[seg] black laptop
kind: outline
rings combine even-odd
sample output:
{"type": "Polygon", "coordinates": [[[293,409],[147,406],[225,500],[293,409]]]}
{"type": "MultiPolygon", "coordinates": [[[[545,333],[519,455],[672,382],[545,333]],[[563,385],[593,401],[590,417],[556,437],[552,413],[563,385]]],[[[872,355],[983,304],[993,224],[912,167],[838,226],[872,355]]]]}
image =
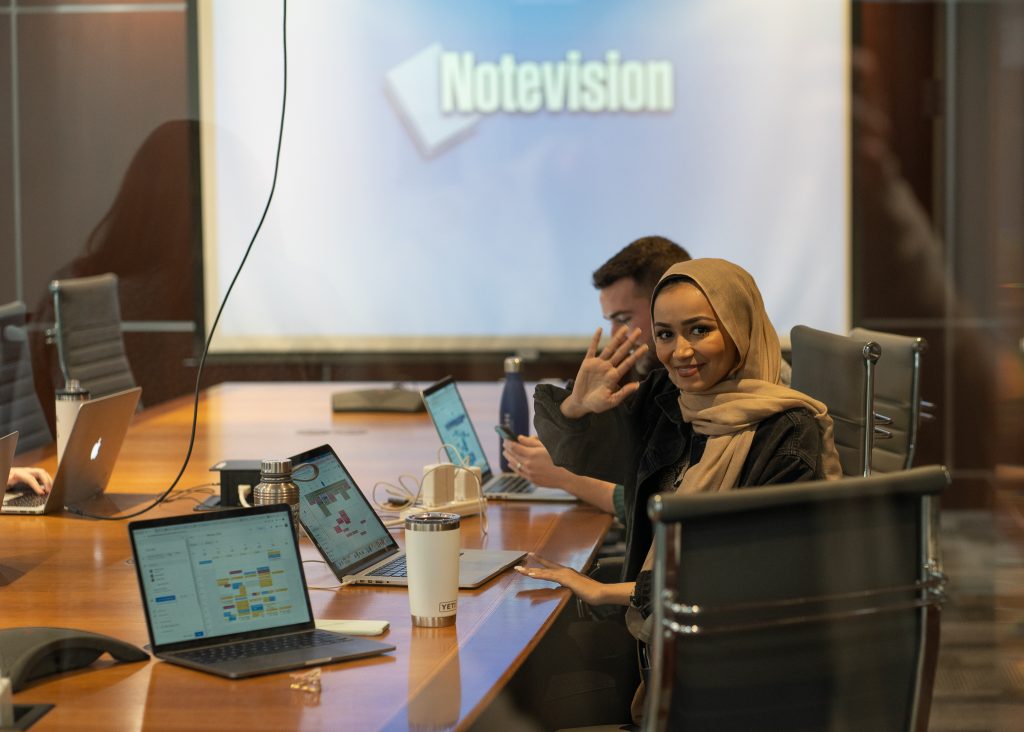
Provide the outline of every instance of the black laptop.
{"type": "Polygon", "coordinates": [[[363,638],[316,629],[289,507],[283,503],[247,509],[204,513],[131,522],[129,530],[153,654],[169,662],[233,679],[379,654],[394,650],[395,646],[363,638]]]}

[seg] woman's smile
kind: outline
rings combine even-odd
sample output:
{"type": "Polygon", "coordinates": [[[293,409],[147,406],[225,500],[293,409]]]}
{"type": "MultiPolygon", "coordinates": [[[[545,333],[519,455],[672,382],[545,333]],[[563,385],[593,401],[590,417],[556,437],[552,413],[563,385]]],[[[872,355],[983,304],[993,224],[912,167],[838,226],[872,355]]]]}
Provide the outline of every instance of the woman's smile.
{"type": "Polygon", "coordinates": [[[689,378],[695,376],[698,372],[699,365],[695,364],[690,364],[686,365],[679,365],[675,367],[676,373],[683,378],[689,378]]]}

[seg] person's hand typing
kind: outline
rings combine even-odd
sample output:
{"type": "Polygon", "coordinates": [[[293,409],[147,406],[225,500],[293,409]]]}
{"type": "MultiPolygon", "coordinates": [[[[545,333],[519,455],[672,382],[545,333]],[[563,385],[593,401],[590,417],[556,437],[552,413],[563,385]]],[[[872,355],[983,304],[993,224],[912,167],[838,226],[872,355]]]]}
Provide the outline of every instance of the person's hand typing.
{"type": "Polygon", "coordinates": [[[29,467],[16,467],[11,469],[7,482],[7,487],[11,487],[21,484],[27,485],[34,493],[42,495],[51,492],[53,480],[47,471],[41,468],[29,467]]]}

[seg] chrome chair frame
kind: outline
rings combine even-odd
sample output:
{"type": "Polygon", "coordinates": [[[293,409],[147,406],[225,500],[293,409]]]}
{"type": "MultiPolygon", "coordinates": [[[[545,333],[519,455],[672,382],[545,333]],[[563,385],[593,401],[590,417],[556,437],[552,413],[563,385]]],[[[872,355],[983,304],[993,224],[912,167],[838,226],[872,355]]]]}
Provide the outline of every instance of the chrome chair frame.
{"type": "Polygon", "coordinates": [[[874,445],[874,407],[875,367],[883,351],[877,343],[797,325],[791,329],[792,355],[792,387],[826,404],[835,426],[836,445],[839,450],[844,474],[848,476],[868,476],[871,471],[871,458],[874,445]],[[848,412],[844,408],[841,390],[847,385],[841,381],[844,367],[847,371],[862,369],[863,381],[856,399],[857,406],[848,412]],[[856,448],[842,441],[841,437],[849,429],[856,433],[856,448]],[[846,450],[856,449],[856,464],[852,464],[846,450]]]}
{"type": "MultiPolygon", "coordinates": [[[[948,471],[938,465],[830,483],[825,481],[694,496],[655,495],[647,507],[655,528],[655,559],[653,575],[654,621],[650,651],[651,670],[643,717],[645,731],[674,729],[672,702],[674,687],[684,675],[675,670],[677,644],[721,638],[726,642],[715,652],[727,657],[731,649],[744,648],[742,639],[761,632],[777,638],[802,626],[868,622],[898,613],[913,613],[919,633],[914,641],[914,654],[912,689],[894,716],[905,718],[907,731],[924,732],[927,728],[938,647],[940,607],[945,598],[938,534],[938,495],[949,483],[948,471]],[[907,548],[916,556],[899,560],[917,562],[917,580],[838,593],[749,599],[710,607],[694,597],[677,596],[684,551],[706,560],[714,550],[730,552],[729,561],[758,550],[759,537],[751,535],[751,523],[762,518],[753,512],[824,509],[840,513],[856,503],[873,507],[872,500],[884,507],[897,500],[916,525],[917,546],[907,548]],[[740,541],[726,540],[722,547],[701,547],[693,535],[705,521],[705,532],[735,518],[743,525],[735,527],[740,541]]],[[[827,730],[857,729],[857,721],[841,718],[842,700],[835,700],[827,730]]],[[[735,710],[723,710],[722,719],[711,720],[709,729],[730,728],[724,718],[735,710]]],[[[767,713],[756,729],[782,730],[767,713]]],[[[760,659],[726,657],[728,663],[756,666],[760,659]]],[[[745,698],[742,687],[730,690],[738,700],[745,698]]],[[[858,577],[857,583],[873,575],[869,573],[858,577]]],[[[835,569],[841,572],[844,567],[837,561],[835,569]]]]}
{"type": "MultiPolygon", "coordinates": [[[[858,340],[870,340],[878,343],[882,349],[882,355],[876,368],[876,387],[875,394],[876,406],[881,397],[893,404],[886,409],[906,408],[906,445],[900,450],[887,449],[875,444],[873,453],[872,468],[877,471],[886,460],[880,460],[879,452],[903,452],[902,469],[907,469],[913,465],[921,422],[934,420],[934,414],[926,410],[934,409],[934,404],[921,400],[921,362],[928,345],[924,338],[894,334],[854,327],[849,335],[858,340]],[[911,370],[908,387],[901,384],[896,388],[902,393],[879,393],[878,385],[887,381],[886,375],[891,373],[898,356],[908,356],[911,366],[911,370]]],[[[883,428],[893,425],[893,416],[874,411],[875,439],[888,440],[893,438],[892,430],[883,428]]]]}

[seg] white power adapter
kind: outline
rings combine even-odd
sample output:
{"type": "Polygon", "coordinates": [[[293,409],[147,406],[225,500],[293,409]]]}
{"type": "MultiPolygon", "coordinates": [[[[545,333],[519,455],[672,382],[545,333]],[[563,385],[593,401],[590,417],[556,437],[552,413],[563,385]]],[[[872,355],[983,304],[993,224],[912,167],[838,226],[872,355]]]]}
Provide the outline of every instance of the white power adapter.
{"type": "Polygon", "coordinates": [[[454,493],[455,501],[471,501],[478,500],[481,494],[482,472],[480,466],[464,466],[456,471],[454,482],[454,493]]]}
{"type": "Polygon", "coordinates": [[[420,495],[422,504],[426,507],[437,507],[454,502],[455,496],[455,467],[452,463],[424,464],[420,495]]]}

